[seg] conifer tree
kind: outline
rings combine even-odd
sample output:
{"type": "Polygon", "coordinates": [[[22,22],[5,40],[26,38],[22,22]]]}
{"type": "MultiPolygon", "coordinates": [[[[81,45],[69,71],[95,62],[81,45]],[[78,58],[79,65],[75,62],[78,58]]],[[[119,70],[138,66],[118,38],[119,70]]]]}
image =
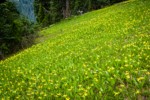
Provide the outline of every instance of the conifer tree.
{"type": "Polygon", "coordinates": [[[39,7],[39,8],[37,16],[37,20],[38,22],[42,22],[44,18],[45,15],[44,12],[42,4],[40,2],[39,7]]]}

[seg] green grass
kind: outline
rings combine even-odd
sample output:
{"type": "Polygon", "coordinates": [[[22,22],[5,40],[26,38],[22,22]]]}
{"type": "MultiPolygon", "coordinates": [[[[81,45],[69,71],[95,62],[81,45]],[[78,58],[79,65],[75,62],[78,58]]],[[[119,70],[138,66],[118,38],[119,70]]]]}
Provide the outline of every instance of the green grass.
{"type": "Polygon", "coordinates": [[[25,99],[36,100],[40,99],[55,100],[98,100],[104,99],[109,100],[117,100],[121,99],[132,100],[138,99],[139,100],[150,99],[150,4],[149,0],[132,0],[124,2],[103,9],[84,14],[84,15],[68,19],[49,27],[45,28],[39,33],[41,37],[36,40],[40,43],[18,54],[5,60],[0,62],[0,98],[5,99],[25,99]]]}

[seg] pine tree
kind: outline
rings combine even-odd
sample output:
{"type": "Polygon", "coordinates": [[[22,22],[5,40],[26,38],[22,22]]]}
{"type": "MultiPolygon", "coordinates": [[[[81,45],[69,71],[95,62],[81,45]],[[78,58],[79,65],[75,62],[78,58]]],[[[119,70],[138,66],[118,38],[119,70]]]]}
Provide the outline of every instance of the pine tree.
{"type": "Polygon", "coordinates": [[[55,0],[51,0],[50,3],[50,11],[51,23],[54,23],[57,19],[57,2],[55,0]]]}
{"type": "Polygon", "coordinates": [[[88,0],[88,11],[92,10],[92,1],[90,0],[88,0]]]}
{"type": "Polygon", "coordinates": [[[43,7],[41,3],[40,3],[38,12],[37,17],[37,21],[40,23],[43,21],[44,17],[45,16],[43,7]]]}

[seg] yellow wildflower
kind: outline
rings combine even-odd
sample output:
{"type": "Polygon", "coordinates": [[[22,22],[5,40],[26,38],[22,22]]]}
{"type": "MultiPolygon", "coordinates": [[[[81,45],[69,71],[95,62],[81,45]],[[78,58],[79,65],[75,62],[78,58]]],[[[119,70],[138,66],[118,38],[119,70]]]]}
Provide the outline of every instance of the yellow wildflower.
{"type": "Polygon", "coordinates": [[[137,89],[136,94],[139,94],[141,92],[138,90],[137,89]]]}
{"type": "Polygon", "coordinates": [[[137,78],[138,81],[140,81],[144,79],[144,77],[141,77],[137,78]]]}

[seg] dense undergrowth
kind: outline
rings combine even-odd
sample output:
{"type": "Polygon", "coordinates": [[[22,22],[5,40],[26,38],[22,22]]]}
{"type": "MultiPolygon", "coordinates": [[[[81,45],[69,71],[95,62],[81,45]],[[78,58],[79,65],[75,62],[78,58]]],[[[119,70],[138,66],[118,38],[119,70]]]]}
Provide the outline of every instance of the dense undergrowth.
{"type": "Polygon", "coordinates": [[[42,99],[59,100],[64,99],[69,100],[80,100],[84,99],[89,100],[98,100],[103,99],[112,100],[125,99],[129,100],[134,99],[150,99],[150,4],[149,0],[131,0],[129,1],[123,2],[110,7],[88,13],[81,16],[63,21],[62,22],[49,27],[41,31],[40,35],[44,36],[36,40],[39,42],[46,40],[16,55],[5,60],[0,62],[0,98],[7,99],[42,99]]]}

